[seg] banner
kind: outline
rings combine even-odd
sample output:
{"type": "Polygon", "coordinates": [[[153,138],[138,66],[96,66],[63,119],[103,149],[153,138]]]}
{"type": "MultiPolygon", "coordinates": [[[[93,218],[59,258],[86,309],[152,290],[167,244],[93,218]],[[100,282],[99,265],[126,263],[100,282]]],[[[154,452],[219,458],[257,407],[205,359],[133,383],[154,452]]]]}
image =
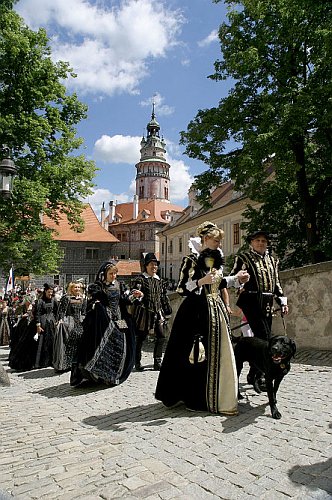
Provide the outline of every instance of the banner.
{"type": "Polygon", "coordinates": [[[7,281],[5,293],[7,293],[12,290],[14,289],[14,273],[13,266],[10,268],[8,280],[7,281]]]}

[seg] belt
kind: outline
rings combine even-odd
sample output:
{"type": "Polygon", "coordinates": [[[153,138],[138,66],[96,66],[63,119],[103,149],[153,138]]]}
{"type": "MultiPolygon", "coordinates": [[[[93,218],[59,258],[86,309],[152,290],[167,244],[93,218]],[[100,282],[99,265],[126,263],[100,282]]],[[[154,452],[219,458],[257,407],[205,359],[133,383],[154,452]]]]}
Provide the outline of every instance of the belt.
{"type": "Polygon", "coordinates": [[[267,296],[274,296],[274,294],[270,292],[265,292],[251,291],[247,291],[247,293],[252,294],[261,294],[267,296]]]}

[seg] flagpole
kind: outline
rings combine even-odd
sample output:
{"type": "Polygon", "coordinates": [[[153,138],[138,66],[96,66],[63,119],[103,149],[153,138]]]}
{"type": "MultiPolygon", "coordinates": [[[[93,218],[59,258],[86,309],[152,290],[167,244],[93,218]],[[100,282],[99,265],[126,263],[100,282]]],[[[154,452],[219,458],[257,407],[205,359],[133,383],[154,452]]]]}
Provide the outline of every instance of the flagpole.
{"type": "Polygon", "coordinates": [[[6,294],[14,289],[14,268],[12,263],[9,273],[9,276],[6,285],[5,294],[6,294]]]}

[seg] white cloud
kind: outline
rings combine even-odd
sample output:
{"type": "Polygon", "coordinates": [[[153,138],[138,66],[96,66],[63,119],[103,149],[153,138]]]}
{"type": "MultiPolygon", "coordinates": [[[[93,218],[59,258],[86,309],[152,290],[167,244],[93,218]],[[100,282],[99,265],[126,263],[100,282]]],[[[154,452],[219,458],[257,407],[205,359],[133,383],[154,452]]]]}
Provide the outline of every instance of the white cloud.
{"type": "Polygon", "coordinates": [[[94,157],[98,160],[100,160],[106,163],[121,163],[136,164],[140,156],[140,142],[142,138],[140,137],[117,135],[114,136],[102,135],[102,137],[95,142],[94,151],[94,157]]]}
{"type": "Polygon", "coordinates": [[[170,158],[167,159],[171,166],[170,171],[170,197],[172,202],[175,203],[182,201],[188,196],[188,192],[190,187],[193,182],[193,178],[189,172],[189,167],[182,160],[178,160],[170,158]]]}
{"type": "Polygon", "coordinates": [[[109,209],[109,201],[115,201],[118,203],[124,203],[130,201],[130,199],[127,193],[117,194],[112,193],[107,189],[103,189],[97,188],[92,195],[84,199],[84,202],[89,203],[92,207],[95,213],[99,220],[100,220],[101,209],[104,202],[105,209],[106,211],[106,215],[108,215],[109,209]]]}
{"type": "Polygon", "coordinates": [[[191,60],[188,58],[184,58],[183,60],[182,58],[181,65],[184,67],[189,67],[191,64],[191,60]]]}
{"type": "Polygon", "coordinates": [[[139,83],[148,73],[150,59],[166,57],[167,52],[177,44],[177,37],[184,21],[180,12],[167,6],[166,2],[151,0],[121,0],[117,6],[108,7],[85,0],[19,0],[16,9],[28,25],[35,29],[41,26],[45,27],[52,38],[52,57],[56,60],[68,61],[79,78],[67,80],[66,85],[83,93],[114,95],[118,92],[138,93],[139,83]]]}
{"type": "Polygon", "coordinates": [[[207,37],[197,42],[199,47],[204,47],[209,45],[219,40],[218,33],[218,31],[217,30],[213,30],[207,37]]]}
{"type": "Polygon", "coordinates": [[[155,111],[157,116],[167,116],[173,114],[175,110],[175,108],[168,105],[164,103],[165,98],[158,93],[155,93],[153,97],[143,100],[138,103],[143,107],[147,107],[151,108],[154,101],[155,105],[155,111]]]}

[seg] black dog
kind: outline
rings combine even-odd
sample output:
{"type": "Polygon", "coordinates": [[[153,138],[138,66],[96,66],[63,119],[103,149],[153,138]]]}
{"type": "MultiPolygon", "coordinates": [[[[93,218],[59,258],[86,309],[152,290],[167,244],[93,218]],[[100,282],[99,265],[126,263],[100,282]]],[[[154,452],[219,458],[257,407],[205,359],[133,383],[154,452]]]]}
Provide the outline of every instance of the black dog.
{"type": "MultiPolygon", "coordinates": [[[[256,374],[258,378],[262,372],[265,376],[266,389],[273,418],[280,419],[281,415],[276,406],[276,395],[280,384],[283,378],[290,370],[290,359],[295,356],[296,350],[296,345],[294,341],[285,336],[276,336],[267,341],[253,337],[241,337],[235,340],[236,344],[234,348],[238,378],[239,378],[245,361],[249,362],[253,366],[261,373],[256,374]]],[[[253,383],[256,392],[261,392],[257,378],[253,383]]],[[[239,399],[242,399],[240,392],[239,393],[239,399]]]]}

